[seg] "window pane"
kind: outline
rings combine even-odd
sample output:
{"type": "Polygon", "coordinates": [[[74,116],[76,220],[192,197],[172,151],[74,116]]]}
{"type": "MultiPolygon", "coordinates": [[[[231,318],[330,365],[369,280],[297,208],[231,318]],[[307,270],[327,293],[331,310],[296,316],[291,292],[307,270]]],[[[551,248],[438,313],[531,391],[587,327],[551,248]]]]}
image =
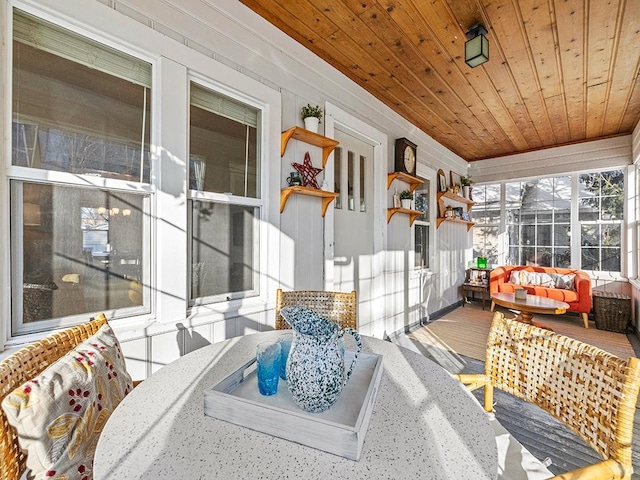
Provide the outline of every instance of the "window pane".
{"type": "Polygon", "coordinates": [[[565,246],[570,247],[570,229],[569,225],[560,224],[556,224],[554,228],[554,246],[565,246]]]}
{"type": "Polygon", "coordinates": [[[519,245],[520,232],[520,228],[516,225],[510,225],[507,227],[509,242],[510,245],[519,245]]]}
{"type": "Polygon", "coordinates": [[[481,226],[479,227],[476,225],[473,230],[473,257],[476,258],[480,256],[486,257],[488,264],[498,264],[498,226],[481,226]]]}
{"type": "Polygon", "coordinates": [[[341,192],[342,172],[342,155],[343,151],[341,147],[336,147],[334,155],[334,189],[335,193],[339,194],[334,201],[336,209],[342,209],[342,196],[341,192]]]}
{"type": "Polygon", "coordinates": [[[254,279],[254,270],[257,266],[257,250],[253,247],[257,234],[255,223],[259,215],[259,208],[200,201],[192,201],[192,264],[191,299],[252,292],[257,289],[254,279]]]}
{"type": "Polygon", "coordinates": [[[571,259],[570,250],[569,248],[554,248],[554,264],[556,268],[570,268],[571,264],[570,259],[571,259]]]}
{"type": "Polygon", "coordinates": [[[424,180],[423,183],[414,191],[415,210],[423,212],[423,214],[418,217],[417,216],[417,220],[427,222],[429,221],[429,204],[428,200],[429,198],[430,184],[430,180],[424,180]]]}
{"type": "Polygon", "coordinates": [[[617,272],[621,271],[621,252],[619,248],[603,248],[602,251],[601,269],[606,271],[610,271],[617,272]]]}
{"type": "Polygon", "coordinates": [[[430,219],[429,209],[430,187],[430,180],[423,180],[422,184],[418,186],[414,192],[415,206],[415,210],[424,212],[416,218],[414,233],[415,243],[414,241],[415,253],[415,268],[429,268],[429,237],[430,229],[428,223],[430,219]]]}
{"type": "Polygon", "coordinates": [[[365,176],[366,160],[364,156],[360,156],[359,175],[359,182],[360,212],[366,212],[365,193],[365,176]]]}
{"type": "Polygon", "coordinates": [[[415,266],[418,268],[429,268],[429,226],[416,224],[415,227],[415,266]]]}
{"type": "MultiPolygon", "coordinates": [[[[149,261],[149,249],[144,242],[144,232],[149,230],[149,216],[144,214],[145,195],[48,185],[12,181],[12,231],[21,233],[12,244],[14,288],[18,299],[21,291],[24,297],[16,305],[22,305],[24,324],[81,314],[143,305],[141,284],[145,268],[149,261]]],[[[14,315],[19,316],[14,305],[14,315]]]]}
{"type": "Polygon", "coordinates": [[[537,230],[537,245],[551,245],[551,225],[538,225],[537,230]]]}
{"type": "Polygon", "coordinates": [[[589,248],[581,247],[581,254],[582,268],[586,270],[600,270],[599,253],[599,249],[595,248],[589,248]]]}
{"type": "Polygon", "coordinates": [[[348,193],[348,210],[355,210],[354,199],[354,181],[355,177],[354,164],[354,152],[348,150],[347,155],[347,171],[348,193]]]}
{"type": "Polygon", "coordinates": [[[254,124],[259,116],[258,110],[222,96],[192,83],[191,88],[190,133],[190,156],[189,169],[190,189],[219,193],[229,193],[239,196],[255,198],[259,197],[258,182],[259,168],[258,129],[254,124]],[[233,114],[225,112],[235,104],[241,112],[253,111],[253,120],[242,122],[240,113],[233,114]],[[224,104],[220,107],[220,100],[224,100],[224,104]]]}
{"type": "MultiPolygon", "coordinates": [[[[75,39],[77,49],[86,48],[85,56],[94,55],[98,62],[103,55],[109,55],[101,68],[95,68],[26,43],[18,37],[13,43],[13,96],[12,165],[82,174],[89,174],[134,181],[149,182],[149,155],[151,90],[147,85],[134,82],[119,70],[120,64],[129,64],[131,70],[139,69],[146,70],[144,76],[150,76],[151,65],[49,24],[30,17],[33,29],[40,25],[50,25],[50,30],[59,32],[64,39],[66,34],[75,39]],[[114,73],[107,67],[111,64],[114,73]]],[[[16,29],[20,26],[22,16],[16,15],[16,29]]]]}

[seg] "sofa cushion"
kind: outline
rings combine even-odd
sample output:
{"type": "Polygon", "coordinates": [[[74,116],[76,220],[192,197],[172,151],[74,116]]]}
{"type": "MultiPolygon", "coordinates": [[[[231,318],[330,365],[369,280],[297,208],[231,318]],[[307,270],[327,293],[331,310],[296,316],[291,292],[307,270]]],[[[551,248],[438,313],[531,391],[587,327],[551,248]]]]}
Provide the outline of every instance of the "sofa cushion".
{"type": "Polygon", "coordinates": [[[37,478],[64,478],[70,480],[92,479],[93,455],[101,430],[111,413],[132,387],[132,381],[126,370],[125,361],[118,342],[110,326],[105,323],[99,331],[50,366],[43,372],[6,396],[2,403],[9,422],[17,431],[21,447],[27,451],[27,466],[37,478]]]}
{"type": "Polygon", "coordinates": [[[569,290],[554,288],[548,288],[537,286],[527,286],[528,293],[534,295],[548,298],[569,303],[573,303],[578,302],[579,298],[577,292],[574,290],[569,290]]]}

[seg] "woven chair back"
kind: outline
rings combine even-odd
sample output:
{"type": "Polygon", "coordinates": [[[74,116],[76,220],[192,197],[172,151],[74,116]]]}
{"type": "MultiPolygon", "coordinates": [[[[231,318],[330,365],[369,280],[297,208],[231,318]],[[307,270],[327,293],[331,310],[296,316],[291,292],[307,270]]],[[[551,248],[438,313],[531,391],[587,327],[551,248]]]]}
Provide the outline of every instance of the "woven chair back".
{"type": "Polygon", "coordinates": [[[513,319],[506,319],[502,313],[496,312],[487,342],[485,373],[493,386],[539,406],[571,429],[605,459],[614,459],[621,463],[627,471],[631,471],[631,445],[634,413],[640,385],[640,361],[633,357],[626,361],[593,346],[513,319]]]}
{"type": "Polygon", "coordinates": [[[287,329],[291,328],[288,323],[284,320],[280,314],[280,310],[284,307],[298,305],[307,307],[313,310],[320,315],[337,324],[342,328],[357,328],[357,297],[356,290],[348,293],[324,291],[292,291],[284,292],[279,288],[276,295],[276,329],[287,329]]]}
{"type": "MultiPolygon", "coordinates": [[[[27,346],[14,353],[0,363],[0,403],[10,393],[27,381],[43,372],[46,368],[99,330],[106,322],[105,314],[99,314],[91,321],[53,334],[41,340],[27,346]]],[[[4,411],[0,408],[0,480],[18,480],[26,469],[26,456],[21,450],[15,429],[9,425],[4,411]]]]}

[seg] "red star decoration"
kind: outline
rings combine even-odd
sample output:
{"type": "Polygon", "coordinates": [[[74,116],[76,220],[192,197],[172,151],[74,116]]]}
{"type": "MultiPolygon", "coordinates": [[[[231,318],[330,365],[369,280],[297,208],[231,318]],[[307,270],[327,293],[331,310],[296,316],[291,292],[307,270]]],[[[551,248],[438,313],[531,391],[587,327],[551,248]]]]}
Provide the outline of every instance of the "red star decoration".
{"type": "Polygon", "coordinates": [[[313,187],[319,190],[319,186],[317,182],[316,177],[324,170],[317,168],[313,167],[310,157],[309,152],[306,152],[303,164],[296,163],[292,163],[292,166],[301,174],[303,185],[313,187]]]}

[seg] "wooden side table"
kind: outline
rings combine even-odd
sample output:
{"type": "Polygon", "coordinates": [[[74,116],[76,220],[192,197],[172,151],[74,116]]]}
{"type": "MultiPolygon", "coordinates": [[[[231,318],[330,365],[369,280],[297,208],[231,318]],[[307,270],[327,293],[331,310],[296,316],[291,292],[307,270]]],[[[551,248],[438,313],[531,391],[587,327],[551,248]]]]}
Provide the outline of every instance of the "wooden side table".
{"type": "Polygon", "coordinates": [[[475,293],[478,292],[482,294],[482,308],[484,311],[486,299],[489,298],[489,274],[491,270],[490,268],[480,268],[472,267],[467,270],[466,279],[462,286],[462,306],[467,302],[467,297],[470,291],[475,300],[475,293]]]}

